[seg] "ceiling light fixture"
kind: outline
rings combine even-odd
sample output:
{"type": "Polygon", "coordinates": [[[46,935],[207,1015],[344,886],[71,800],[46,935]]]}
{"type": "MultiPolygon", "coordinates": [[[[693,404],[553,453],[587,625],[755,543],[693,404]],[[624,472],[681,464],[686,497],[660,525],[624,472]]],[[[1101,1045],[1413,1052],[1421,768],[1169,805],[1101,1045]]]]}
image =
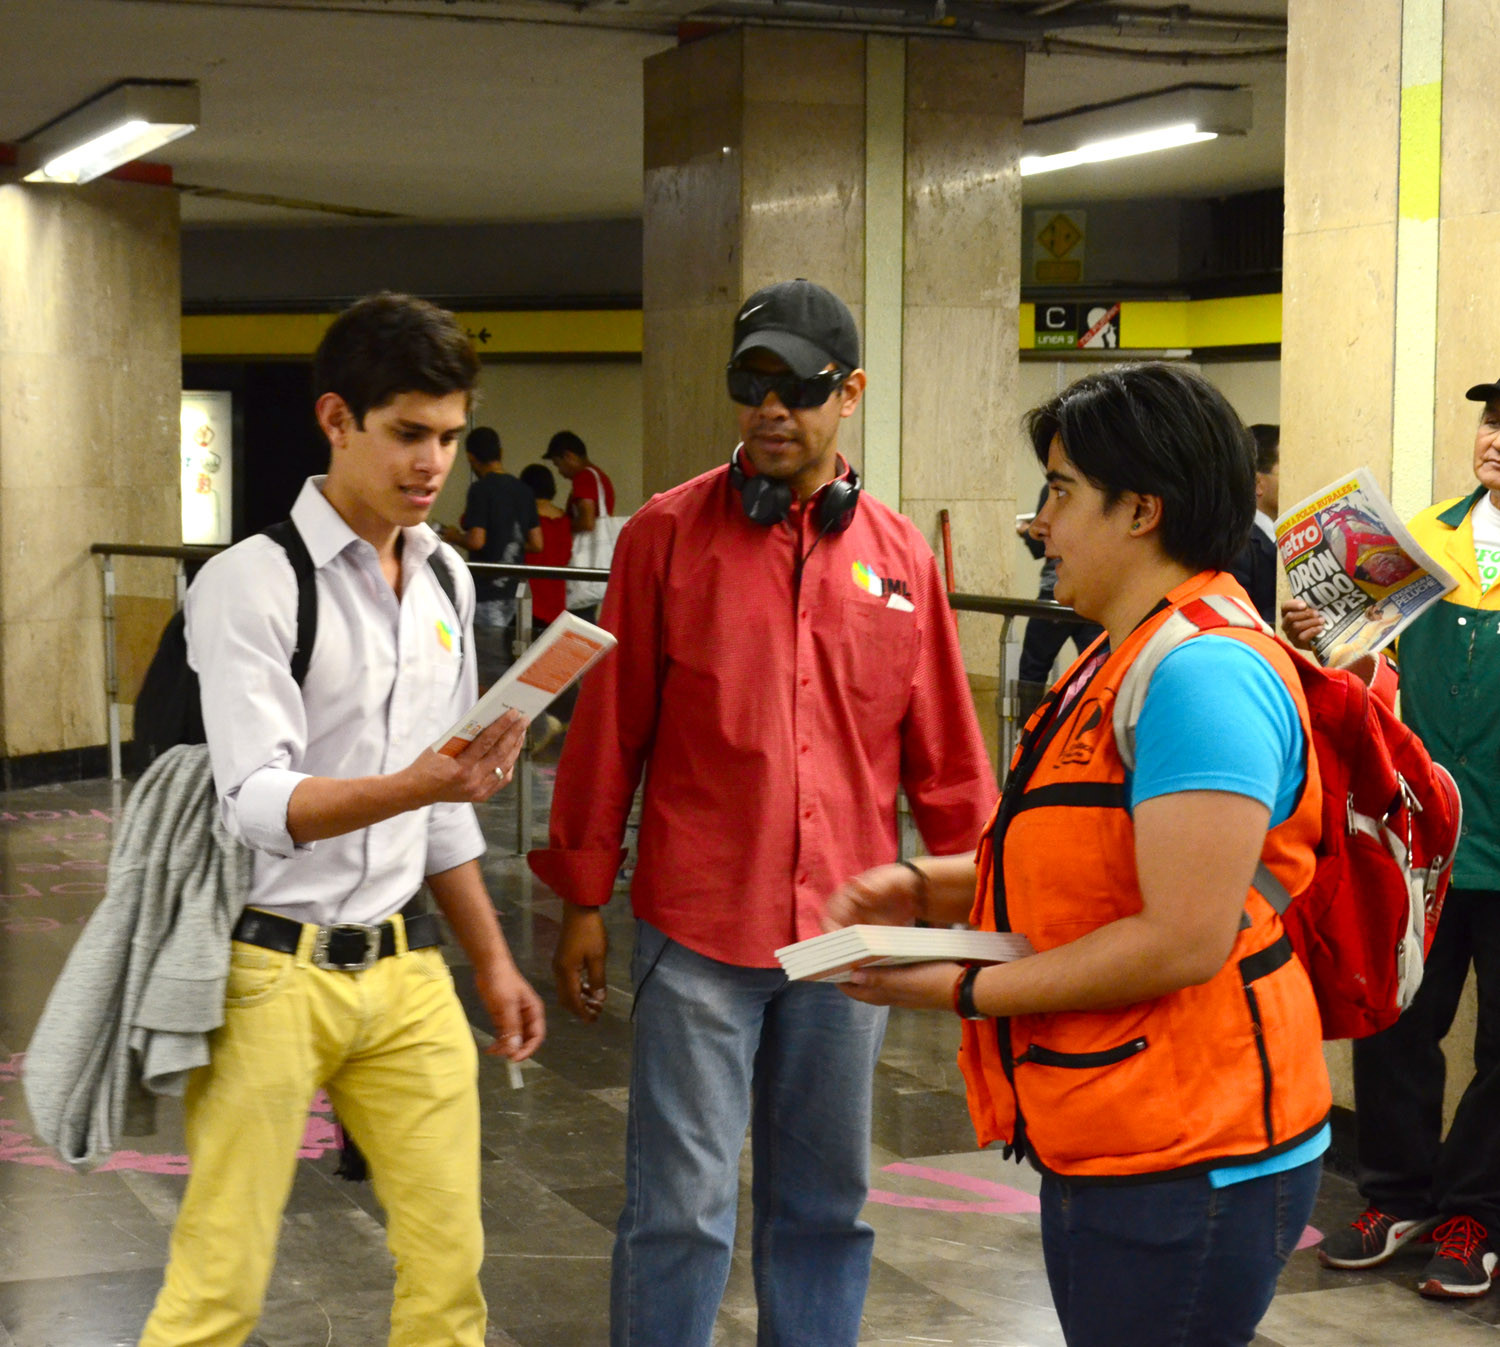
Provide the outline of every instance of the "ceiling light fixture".
{"type": "Polygon", "coordinates": [[[196,83],[181,81],[128,81],[117,83],[33,132],[18,147],[27,182],[81,184],[92,180],[124,164],[144,156],[195,130],[199,120],[199,95],[196,83]]]}
{"type": "Polygon", "coordinates": [[[1020,158],[1019,169],[1022,177],[1065,169],[1079,164],[1100,162],[1168,149],[1215,139],[1219,133],[1211,131],[1199,131],[1193,122],[1090,142],[1074,150],[1047,155],[1027,155],[1020,158]]]}
{"type": "Polygon", "coordinates": [[[1251,96],[1249,90],[1228,86],[1193,84],[1076,108],[1025,122],[1019,172],[1027,176],[1204,142],[1222,135],[1243,135],[1251,125],[1251,96]]]}

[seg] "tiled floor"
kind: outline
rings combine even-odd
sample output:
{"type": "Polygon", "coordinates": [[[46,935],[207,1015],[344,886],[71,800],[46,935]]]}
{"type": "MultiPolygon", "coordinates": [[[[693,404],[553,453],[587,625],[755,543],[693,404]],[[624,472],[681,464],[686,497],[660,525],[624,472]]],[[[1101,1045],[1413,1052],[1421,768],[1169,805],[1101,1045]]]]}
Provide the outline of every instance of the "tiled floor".
{"type": "MultiPolygon", "coordinates": [[[[81,924],[100,898],[118,792],[99,782],[0,794],[0,1347],[95,1347],[134,1343],[159,1283],[185,1163],[175,1109],[161,1109],[161,1134],[137,1140],[89,1177],[66,1171],[33,1140],[20,1091],[19,1067],[41,1004],[81,924]]],[[[938,1018],[894,1015],[878,1075],[869,1219],[879,1233],[862,1343],[969,1347],[1050,1347],[1061,1342],[1042,1272],[1032,1172],[975,1150],[953,1057],[957,1027],[938,1018]]],[[[491,1308],[490,1343],[540,1347],[594,1347],[605,1342],[610,1230],[622,1197],[621,1160],[628,1061],[628,912],[623,899],[609,908],[614,935],[608,1013],[592,1028],[553,1012],[550,1039],[514,1091],[502,1066],[482,1058],[487,1246],[484,1281],[491,1308]]],[[[333,1179],[326,1113],[314,1108],[263,1320],[252,1342],[265,1347],[373,1347],[384,1342],[391,1272],[378,1213],[367,1187],[333,1179]]],[[[1306,1250],[1293,1256],[1257,1347],[1340,1347],[1421,1342],[1424,1347],[1500,1342],[1500,1295],[1466,1305],[1425,1303],[1410,1289],[1421,1254],[1374,1273],[1331,1274],[1306,1250]]],[[[559,907],[514,858],[514,795],[482,811],[492,846],[486,867],[509,937],[525,970],[544,988],[559,907]]],[[[755,1316],[746,1256],[737,1257],[716,1340],[726,1347],[753,1344],[755,1316]]],[[[1355,1197],[1349,1182],[1329,1176],[1313,1222],[1320,1229],[1347,1217],[1355,1197]]],[[[537,819],[543,818],[550,774],[539,769],[537,819]]]]}

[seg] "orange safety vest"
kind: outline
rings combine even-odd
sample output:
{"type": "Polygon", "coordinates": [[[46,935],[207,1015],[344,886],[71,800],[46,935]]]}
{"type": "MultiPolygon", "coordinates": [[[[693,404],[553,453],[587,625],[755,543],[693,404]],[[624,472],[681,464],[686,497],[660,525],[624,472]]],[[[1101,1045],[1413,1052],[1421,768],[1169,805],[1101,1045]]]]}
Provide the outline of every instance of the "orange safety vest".
{"type": "MultiPolygon", "coordinates": [[[[1235,945],[1225,965],[1209,981],[1142,1003],[1111,1010],[1034,1014],[965,1023],[959,1059],[980,1144],[1002,1139],[1046,1170],[1073,1178],[1174,1177],[1289,1150],[1318,1132],[1332,1104],[1313,989],[1272,907],[1250,888],[1235,945]]],[[[1058,715],[1054,711],[1090,658],[1086,652],[1034,713],[1015,753],[1006,790],[980,844],[973,926],[1022,932],[1043,952],[1142,909],[1124,767],[1113,735],[1113,702],[1128,667],[1173,608],[1205,594],[1244,594],[1224,572],[1204,572],[1169,592],[1162,607],[1141,623],[1058,715]],[[995,885],[994,848],[1003,856],[1003,885],[995,885]]],[[[1269,831],[1261,858],[1291,893],[1298,893],[1311,877],[1320,829],[1320,788],[1315,757],[1307,754],[1307,781],[1292,816],[1269,831]]],[[[1266,657],[1288,688],[1310,743],[1307,707],[1291,661],[1276,641],[1258,631],[1230,629],[1213,637],[1242,640],[1266,657]]]]}

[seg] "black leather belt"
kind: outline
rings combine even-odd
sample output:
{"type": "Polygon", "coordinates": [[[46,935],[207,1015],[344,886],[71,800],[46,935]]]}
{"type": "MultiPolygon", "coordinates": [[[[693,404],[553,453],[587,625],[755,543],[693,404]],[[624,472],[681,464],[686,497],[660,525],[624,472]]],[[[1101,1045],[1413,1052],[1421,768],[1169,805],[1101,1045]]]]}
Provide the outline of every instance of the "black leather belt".
{"type": "MultiPolygon", "coordinates": [[[[393,956],[397,951],[394,924],[388,920],[377,925],[346,923],[316,927],[311,961],[318,967],[330,971],[359,971],[367,969],[380,959],[393,956]]],[[[245,909],[232,931],[232,939],[282,953],[295,954],[300,946],[305,925],[290,918],[259,909],[245,909]]],[[[442,932],[436,914],[426,913],[404,918],[407,948],[415,950],[442,943],[442,932]]]]}

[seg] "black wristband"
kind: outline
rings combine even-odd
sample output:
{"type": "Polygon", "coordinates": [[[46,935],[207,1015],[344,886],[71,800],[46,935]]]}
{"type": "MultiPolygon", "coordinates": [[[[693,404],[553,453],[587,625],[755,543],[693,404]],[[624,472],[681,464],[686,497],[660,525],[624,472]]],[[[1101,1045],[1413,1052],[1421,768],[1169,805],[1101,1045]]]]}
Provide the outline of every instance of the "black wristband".
{"type": "Polygon", "coordinates": [[[919,884],[918,903],[921,913],[925,916],[927,900],[930,893],[931,883],[927,874],[911,860],[903,858],[898,860],[897,864],[911,871],[917,878],[919,884]]]}
{"type": "Polygon", "coordinates": [[[986,965],[978,964],[970,964],[957,985],[956,1006],[959,1016],[966,1020],[980,1020],[989,1018],[977,1009],[974,999],[974,986],[978,975],[986,965]]]}

